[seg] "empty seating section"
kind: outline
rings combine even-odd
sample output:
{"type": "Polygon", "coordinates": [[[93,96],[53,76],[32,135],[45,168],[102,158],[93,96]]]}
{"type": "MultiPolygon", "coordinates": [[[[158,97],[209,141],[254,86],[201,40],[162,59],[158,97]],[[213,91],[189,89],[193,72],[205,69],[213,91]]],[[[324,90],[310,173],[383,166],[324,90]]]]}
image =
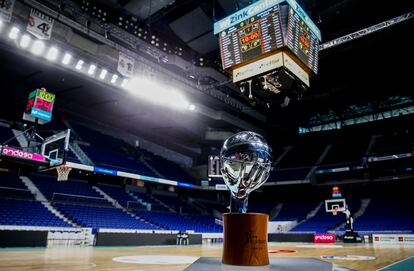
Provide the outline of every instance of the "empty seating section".
{"type": "Polygon", "coordinates": [[[67,161],[75,163],[81,163],[81,162],[77,157],[73,151],[69,149],[68,153],[67,154],[67,161]]]}
{"type": "Polygon", "coordinates": [[[94,145],[95,146],[117,151],[124,149],[122,148],[128,147],[127,143],[119,139],[117,139],[113,137],[102,133],[96,130],[90,129],[89,127],[71,122],[71,126],[75,131],[81,138],[82,140],[90,143],[94,145]]]}
{"type": "Polygon", "coordinates": [[[253,200],[249,201],[248,211],[250,212],[263,213],[270,214],[272,210],[276,205],[276,204],[270,201],[266,202],[264,201],[253,200]]]}
{"type": "Polygon", "coordinates": [[[34,199],[32,194],[31,193],[19,178],[16,174],[2,173],[0,175],[0,198],[6,198],[27,199],[34,199]]]}
{"type": "Polygon", "coordinates": [[[93,146],[80,145],[81,149],[87,154],[90,159],[98,165],[107,168],[126,171],[149,176],[156,176],[142,162],[123,153],[101,148],[93,146]]]}
{"type": "Polygon", "coordinates": [[[372,154],[378,156],[382,156],[395,154],[412,152],[414,149],[414,138],[413,134],[414,134],[413,130],[408,128],[396,132],[392,132],[384,133],[377,138],[373,147],[372,154]]]}
{"type": "Polygon", "coordinates": [[[295,201],[293,202],[284,202],[280,211],[276,218],[273,219],[273,221],[291,221],[296,220],[299,222],[304,219],[306,218],[307,214],[316,208],[320,202],[316,201],[295,201]]]}
{"type": "Polygon", "coordinates": [[[125,188],[117,186],[99,185],[98,186],[99,188],[112,198],[116,200],[119,204],[126,208],[131,209],[146,209],[146,207],[135,198],[129,194],[125,191],[125,188]]]}
{"type": "Polygon", "coordinates": [[[48,210],[41,202],[35,201],[22,200],[4,199],[0,199],[0,225],[30,226],[36,226],[59,227],[71,227],[71,225],[57,217],[48,210]]]}
{"type": "Polygon", "coordinates": [[[327,140],[323,138],[319,135],[310,134],[299,137],[299,139],[287,153],[280,162],[277,166],[281,168],[306,167],[315,165],[317,161],[323,152],[327,145],[327,140]]]}
{"type": "Polygon", "coordinates": [[[156,200],[150,196],[144,193],[140,192],[131,192],[136,199],[149,204],[151,205],[151,210],[156,211],[162,211],[166,212],[169,211],[168,208],[167,208],[161,204],[156,200]]]}
{"type": "Polygon", "coordinates": [[[413,213],[414,199],[372,199],[365,212],[361,217],[356,218],[355,222],[354,229],[358,231],[414,231],[414,211],[413,213]]]}
{"type": "Polygon", "coordinates": [[[147,159],[146,161],[153,167],[162,175],[167,179],[178,180],[176,181],[187,182],[194,182],[193,178],[184,171],[179,165],[165,159],[159,156],[154,155],[151,159],[147,159]]]}
{"type": "Polygon", "coordinates": [[[102,228],[117,229],[132,229],[155,230],[160,229],[148,223],[147,223],[133,217],[129,214],[118,208],[106,207],[84,206],[68,204],[57,203],[55,205],[57,209],[68,217],[73,221],[78,224],[84,227],[90,227],[94,229],[102,228]]]}
{"type": "Polygon", "coordinates": [[[54,202],[63,202],[77,204],[89,205],[110,206],[111,204],[106,200],[86,182],[76,181],[69,180],[64,182],[59,182],[54,178],[42,176],[31,176],[30,178],[32,181],[39,189],[45,197],[54,202]]]}
{"type": "Polygon", "coordinates": [[[196,232],[222,232],[222,227],[214,223],[214,218],[210,216],[196,215],[188,215],[188,216],[175,213],[147,212],[149,211],[134,211],[137,215],[152,223],[157,225],[167,230],[192,230],[196,232]]]}
{"type": "MultiPolygon", "coordinates": [[[[346,217],[344,213],[339,213],[335,216],[331,213],[327,213],[323,205],[318,211],[315,216],[312,217],[303,223],[295,227],[290,231],[297,232],[309,232],[324,233],[329,230],[333,230],[335,227],[339,226],[346,221],[346,217]]],[[[358,211],[360,206],[360,200],[356,200],[352,201],[347,200],[347,204],[352,214],[358,211]]]]}
{"type": "Polygon", "coordinates": [[[153,196],[171,208],[178,212],[185,213],[192,213],[194,212],[194,208],[186,203],[176,196],[155,195],[154,195],[153,196]]]}
{"type": "Polygon", "coordinates": [[[353,131],[344,130],[334,139],[331,147],[323,161],[323,164],[337,164],[348,163],[356,161],[360,161],[364,156],[369,144],[370,138],[371,140],[371,135],[367,134],[360,134],[353,131]],[[352,151],[349,150],[351,143],[352,145],[352,151]]]}
{"type": "Polygon", "coordinates": [[[3,145],[6,141],[11,140],[5,144],[5,145],[13,147],[18,147],[19,145],[16,139],[9,140],[15,136],[14,135],[11,129],[11,128],[0,125],[0,145],[3,145]]]}
{"type": "Polygon", "coordinates": [[[268,180],[269,182],[280,181],[289,181],[300,180],[304,180],[311,169],[311,167],[301,167],[303,168],[283,169],[273,169],[270,173],[270,175],[268,180]]]}

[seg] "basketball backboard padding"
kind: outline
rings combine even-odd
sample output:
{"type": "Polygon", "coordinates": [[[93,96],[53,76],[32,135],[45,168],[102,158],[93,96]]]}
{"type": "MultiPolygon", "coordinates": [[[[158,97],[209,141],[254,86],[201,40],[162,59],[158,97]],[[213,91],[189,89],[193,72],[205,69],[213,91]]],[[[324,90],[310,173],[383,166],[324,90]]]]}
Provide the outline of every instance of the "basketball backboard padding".
{"type": "Polygon", "coordinates": [[[346,207],[346,203],[345,199],[341,198],[343,199],[335,199],[325,200],[325,206],[326,212],[330,212],[332,213],[335,208],[337,212],[340,212],[345,211],[346,207]]]}

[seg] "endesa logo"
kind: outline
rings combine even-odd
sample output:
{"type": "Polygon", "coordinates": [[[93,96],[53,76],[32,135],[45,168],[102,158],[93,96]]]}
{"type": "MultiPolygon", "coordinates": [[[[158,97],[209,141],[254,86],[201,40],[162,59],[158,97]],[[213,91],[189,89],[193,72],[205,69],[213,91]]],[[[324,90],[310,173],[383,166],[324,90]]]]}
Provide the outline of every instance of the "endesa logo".
{"type": "Polygon", "coordinates": [[[335,243],[335,236],[332,234],[315,234],[314,237],[314,243],[335,243]]]}
{"type": "Polygon", "coordinates": [[[45,161],[45,159],[42,155],[28,152],[12,148],[7,147],[3,147],[2,150],[2,154],[3,156],[7,156],[17,158],[28,160],[39,161],[45,161]]]}

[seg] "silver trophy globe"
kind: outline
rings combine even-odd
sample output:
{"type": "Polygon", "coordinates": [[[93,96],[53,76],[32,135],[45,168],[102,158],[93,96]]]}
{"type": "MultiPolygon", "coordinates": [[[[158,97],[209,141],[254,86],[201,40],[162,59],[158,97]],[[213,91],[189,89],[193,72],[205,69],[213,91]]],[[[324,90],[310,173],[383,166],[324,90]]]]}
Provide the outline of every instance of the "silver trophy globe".
{"type": "Polygon", "coordinates": [[[257,189],[267,181],[270,172],[272,161],[272,151],[270,147],[262,136],[256,133],[249,131],[244,131],[236,134],[227,139],[224,143],[220,153],[221,171],[224,181],[231,193],[231,202],[230,206],[231,212],[247,213],[248,197],[251,192],[257,189]]]}

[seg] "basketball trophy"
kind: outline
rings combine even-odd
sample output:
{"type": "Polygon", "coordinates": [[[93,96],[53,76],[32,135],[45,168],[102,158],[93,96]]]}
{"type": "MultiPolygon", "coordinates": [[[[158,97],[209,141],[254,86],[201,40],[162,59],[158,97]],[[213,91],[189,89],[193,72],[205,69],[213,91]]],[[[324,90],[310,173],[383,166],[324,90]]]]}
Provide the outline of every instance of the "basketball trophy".
{"type": "Polygon", "coordinates": [[[248,199],[249,194],[261,186],[268,179],[272,161],[272,151],[264,138],[255,132],[243,131],[232,136],[225,141],[220,153],[221,171],[225,183],[231,192],[230,213],[224,214],[224,239],[222,263],[224,264],[244,266],[259,266],[268,265],[269,261],[267,243],[267,237],[268,215],[257,213],[247,213],[248,199]]]}

